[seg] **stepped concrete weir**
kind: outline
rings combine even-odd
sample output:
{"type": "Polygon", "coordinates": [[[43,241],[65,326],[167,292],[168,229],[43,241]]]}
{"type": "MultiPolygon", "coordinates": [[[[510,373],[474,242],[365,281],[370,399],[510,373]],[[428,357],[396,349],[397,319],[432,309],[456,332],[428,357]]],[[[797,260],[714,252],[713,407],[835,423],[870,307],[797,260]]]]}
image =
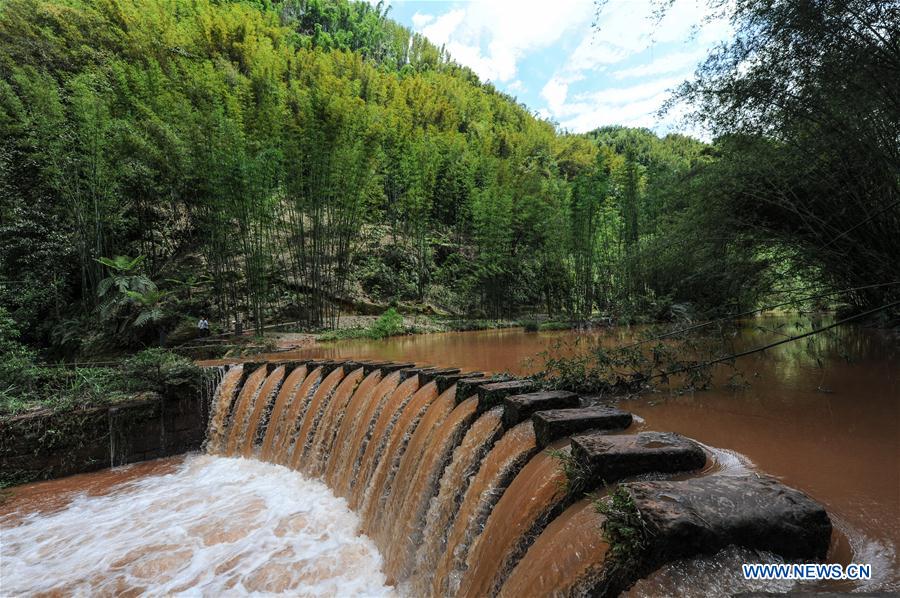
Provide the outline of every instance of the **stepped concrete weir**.
{"type": "Polygon", "coordinates": [[[504,422],[507,427],[511,427],[516,424],[529,418],[532,414],[546,410],[572,408],[580,406],[580,400],[577,394],[565,391],[547,391],[530,393],[506,397],[503,401],[504,411],[504,422]]]}
{"type": "Polygon", "coordinates": [[[708,457],[699,444],[675,433],[645,432],[633,435],[623,435],[611,436],[600,432],[573,436],[571,441],[573,458],[586,470],[591,478],[603,482],[609,483],[632,476],[655,472],[664,474],[701,469],[706,463],[708,457]]]}
{"type": "Polygon", "coordinates": [[[197,400],[197,432],[206,436],[206,453],[271,462],[323,482],[359,514],[360,528],[382,554],[384,575],[403,593],[419,596],[615,595],[668,562],[732,545],[769,551],[791,558],[812,560],[825,558],[832,526],[821,504],[769,477],[748,473],[724,475],[713,466],[715,451],[688,438],[666,431],[629,432],[632,414],[610,406],[588,406],[576,393],[541,390],[535,382],[407,363],[318,360],[240,364],[225,370],[209,404],[197,400]],[[628,542],[615,530],[641,521],[628,542]],[[622,503],[636,516],[619,522],[622,503]]]}
{"type": "Polygon", "coordinates": [[[543,448],[547,446],[556,439],[591,430],[624,430],[632,424],[633,418],[630,413],[617,408],[602,406],[592,406],[583,408],[538,410],[532,417],[538,445],[543,448]]]}

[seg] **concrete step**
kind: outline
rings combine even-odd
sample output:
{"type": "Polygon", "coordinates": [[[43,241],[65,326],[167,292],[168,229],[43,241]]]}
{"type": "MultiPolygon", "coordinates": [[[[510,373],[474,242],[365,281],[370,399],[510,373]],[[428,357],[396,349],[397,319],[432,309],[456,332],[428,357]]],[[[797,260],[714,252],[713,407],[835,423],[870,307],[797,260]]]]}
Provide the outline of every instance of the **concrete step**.
{"type": "MultiPolygon", "coordinates": [[[[483,372],[465,372],[463,373],[446,374],[436,375],[435,380],[438,387],[438,391],[442,393],[455,384],[463,380],[474,379],[482,379],[493,380],[490,378],[485,378],[483,372]]],[[[459,393],[457,393],[457,398],[459,401],[459,393]]]]}
{"type": "Polygon", "coordinates": [[[608,435],[601,433],[580,434],[572,437],[572,456],[585,472],[590,481],[589,486],[595,486],[607,484],[629,477],[652,472],[670,473],[700,469],[705,465],[707,456],[705,452],[699,444],[678,434],[659,432],[643,432],[635,435],[608,435]]]}
{"type": "Polygon", "coordinates": [[[456,394],[457,403],[464,401],[470,397],[478,394],[479,387],[483,385],[499,381],[497,377],[493,376],[469,374],[456,380],[457,389],[456,394]]]}
{"type": "Polygon", "coordinates": [[[506,427],[511,427],[531,417],[537,411],[572,408],[580,406],[580,400],[577,394],[566,391],[543,391],[510,396],[503,398],[504,413],[503,420],[506,427]]]}
{"type": "Polygon", "coordinates": [[[484,412],[501,403],[503,399],[509,396],[522,394],[535,390],[536,386],[533,381],[525,379],[524,380],[516,379],[485,384],[478,387],[479,402],[478,407],[478,412],[484,412]]]}
{"type": "Polygon", "coordinates": [[[776,553],[787,559],[809,562],[824,560],[831,540],[832,525],[824,507],[798,490],[787,487],[771,477],[751,474],[740,476],[710,476],[680,481],[651,481],[626,483],[621,486],[630,501],[633,512],[639,514],[640,529],[636,529],[641,547],[625,558],[615,558],[613,550],[608,550],[606,559],[598,563],[598,568],[585,574],[581,581],[568,592],[573,595],[615,596],[668,562],[705,553],[710,555],[730,545],[776,553]]]}
{"type": "Polygon", "coordinates": [[[628,428],[632,422],[632,415],[628,412],[613,407],[599,406],[581,408],[544,410],[536,412],[532,416],[537,443],[540,448],[546,447],[556,439],[591,430],[615,430],[628,428]]]}

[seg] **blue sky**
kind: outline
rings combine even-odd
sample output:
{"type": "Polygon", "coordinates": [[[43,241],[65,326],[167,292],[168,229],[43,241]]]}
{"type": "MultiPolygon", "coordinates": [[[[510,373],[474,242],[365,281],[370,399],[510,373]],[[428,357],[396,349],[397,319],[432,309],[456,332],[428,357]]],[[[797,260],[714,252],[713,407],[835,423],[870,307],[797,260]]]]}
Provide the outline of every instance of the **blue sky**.
{"type": "Polygon", "coordinates": [[[703,136],[701,131],[684,130],[674,113],[661,120],[655,113],[667,97],[667,92],[690,75],[711,47],[733,34],[727,22],[710,17],[704,0],[676,0],[666,16],[659,24],[652,17],[654,0],[610,0],[599,9],[593,0],[490,0],[456,1],[390,0],[390,17],[421,33],[438,45],[445,45],[453,58],[528,106],[534,112],[559,124],[561,129],[581,133],[608,124],[647,127],[661,133],[676,130],[703,136]]]}

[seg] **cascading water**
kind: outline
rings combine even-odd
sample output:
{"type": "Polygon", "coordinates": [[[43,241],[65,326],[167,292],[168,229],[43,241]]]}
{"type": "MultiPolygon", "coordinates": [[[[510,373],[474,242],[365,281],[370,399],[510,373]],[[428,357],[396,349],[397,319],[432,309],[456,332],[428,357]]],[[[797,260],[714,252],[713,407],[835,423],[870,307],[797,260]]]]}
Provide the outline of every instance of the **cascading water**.
{"type": "MultiPolygon", "coordinates": [[[[418,382],[415,377],[411,377],[400,384],[392,393],[382,408],[378,417],[371,425],[371,436],[366,446],[356,474],[352,482],[352,491],[348,501],[352,509],[359,508],[365,497],[371,493],[370,481],[380,460],[385,447],[390,442],[391,434],[398,419],[404,418],[404,408],[412,399],[418,387],[418,382]]],[[[413,401],[414,406],[418,403],[413,401]]]]}
{"type": "Polygon", "coordinates": [[[395,484],[391,499],[384,512],[385,516],[380,518],[375,539],[383,553],[387,555],[387,572],[391,579],[405,578],[415,549],[420,540],[420,531],[427,499],[432,496],[448,458],[466,427],[474,417],[478,400],[468,399],[459,405],[431,436],[416,467],[411,467],[395,484]]]}
{"type": "Polygon", "coordinates": [[[409,441],[411,432],[437,396],[436,384],[430,383],[416,391],[386,431],[387,440],[380,455],[375,455],[378,461],[359,506],[360,512],[365,514],[362,520],[375,524],[380,520],[376,518],[383,507],[385,495],[389,488],[409,441]]]}
{"type": "Polygon", "coordinates": [[[243,375],[243,365],[238,365],[229,369],[223,377],[213,396],[206,444],[208,449],[211,453],[224,442],[224,434],[226,433],[225,422],[229,414],[230,407],[243,375]]]}
{"type": "Polygon", "coordinates": [[[547,453],[541,453],[534,456],[515,478],[492,511],[476,544],[469,549],[467,559],[467,569],[459,590],[464,596],[480,596],[495,595],[505,578],[507,573],[524,551],[535,529],[539,531],[550,518],[552,510],[566,497],[566,478],[560,467],[557,458],[547,453]]]}
{"type": "MultiPolygon", "coordinates": [[[[447,536],[445,548],[437,551],[440,556],[432,561],[432,554],[424,558],[436,563],[433,573],[433,581],[429,595],[456,595],[469,548],[479,535],[486,519],[509,483],[513,479],[527,459],[537,451],[532,422],[525,422],[506,433],[487,455],[465,493],[461,506],[449,505],[441,507],[453,510],[443,516],[451,525],[447,536]]],[[[428,551],[440,540],[434,539],[424,545],[423,550],[428,551]]],[[[422,570],[422,575],[428,574],[422,570]]]]}
{"type": "Polygon", "coordinates": [[[538,595],[547,595],[555,592],[564,594],[589,573],[590,569],[605,558],[608,545],[596,531],[602,525],[604,518],[597,510],[592,499],[583,499],[572,506],[551,522],[520,561],[507,580],[500,594],[503,598],[513,598],[529,594],[538,595]]]}
{"type": "Polygon", "coordinates": [[[497,438],[504,431],[501,424],[502,408],[494,408],[479,419],[467,432],[465,437],[459,446],[455,448],[451,461],[440,480],[438,493],[430,499],[424,527],[421,532],[422,540],[417,555],[414,572],[411,578],[411,595],[426,595],[430,592],[434,569],[447,544],[447,533],[462,502],[470,481],[478,471],[478,467],[497,438]]]}
{"type": "MultiPolygon", "coordinates": [[[[105,525],[86,534],[85,549],[99,550],[102,545],[121,552],[117,558],[97,561],[100,569],[76,574],[57,572],[62,582],[52,587],[16,577],[12,587],[21,592],[118,593],[135,590],[169,594],[182,591],[310,594],[377,595],[397,593],[419,596],[507,596],[564,594],[603,563],[607,548],[599,529],[602,518],[588,500],[573,501],[557,456],[539,450],[534,426],[530,419],[505,430],[502,406],[479,413],[479,396],[457,397],[456,385],[440,393],[434,381],[424,383],[416,374],[334,365],[262,365],[248,372],[238,365],[223,374],[211,404],[205,455],[189,456],[173,474],[122,484],[98,502],[79,498],[52,519],[51,533],[64,539],[33,552],[26,540],[32,529],[22,524],[4,541],[13,547],[5,559],[30,572],[46,552],[75,547],[79,517],[107,518],[105,525]],[[123,533],[120,517],[130,517],[137,527],[123,533]],[[166,492],[165,478],[179,490],[166,492]],[[172,537],[165,532],[170,526],[180,531],[172,537]],[[163,513],[172,504],[177,513],[163,513]]],[[[549,446],[560,451],[569,450],[567,438],[549,446]]]]}
{"type": "Polygon", "coordinates": [[[491,562],[510,570],[527,547],[522,538],[537,531],[536,523],[556,502],[561,474],[553,457],[538,453],[531,422],[523,423],[504,433],[500,407],[477,415],[478,396],[458,400],[454,385],[439,395],[434,381],[421,385],[415,374],[403,380],[397,372],[386,374],[376,370],[365,376],[362,367],[350,371],[340,367],[329,372],[300,366],[287,373],[282,366],[272,370],[263,366],[248,375],[242,389],[230,388],[238,374],[226,373],[218,401],[213,424],[225,427],[209,434],[226,440],[209,446],[213,453],[219,445],[226,456],[256,457],[322,479],[360,515],[360,530],[372,538],[384,558],[383,570],[389,582],[409,593],[479,595],[496,592],[500,584],[484,567],[491,562]],[[466,557],[474,550],[490,552],[498,541],[503,553],[493,560],[483,555],[473,562],[466,557]],[[505,488],[518,482],[519,500],[503,500],[505,488]],[[498,538],[482,541],[484,526],[495,527],[498,538]],[[515,511],[530,506],[524,521],[517,521],[515,511]],[[537,486],[541,499],[536,503],[529,499],[534,493],[537,486]]]}

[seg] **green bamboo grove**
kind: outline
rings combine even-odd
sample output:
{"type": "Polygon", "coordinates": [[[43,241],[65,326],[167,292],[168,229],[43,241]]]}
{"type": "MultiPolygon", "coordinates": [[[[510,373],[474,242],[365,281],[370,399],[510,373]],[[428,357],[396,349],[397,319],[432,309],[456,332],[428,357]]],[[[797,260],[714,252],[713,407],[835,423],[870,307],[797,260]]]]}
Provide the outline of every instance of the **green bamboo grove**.
{"type": "Polygon", "coordinates": [[[0,302],[16,321],[25,340],[69,354],[106,342],[125,347],[151,344],[205,312],[222,330],[296,319],[312,327],[333,326],[341,311],[359,304],[406,304],[455,314],[497,318],[531,310],[586,319],[597,313],[664,315],[678,301],[706,309],[750,305],[777,280],[797,281],[819,268],[782,240],[760,245],[761,228],[730,235],[727,206],[720,199],[725,147],[680,136],[613,127],[585,135],[566,134],[458,65],[442,49],[388,19],[382,6],[323,0],[272,2],[188,0],[4,0],[0,5],[0,302]]]}

